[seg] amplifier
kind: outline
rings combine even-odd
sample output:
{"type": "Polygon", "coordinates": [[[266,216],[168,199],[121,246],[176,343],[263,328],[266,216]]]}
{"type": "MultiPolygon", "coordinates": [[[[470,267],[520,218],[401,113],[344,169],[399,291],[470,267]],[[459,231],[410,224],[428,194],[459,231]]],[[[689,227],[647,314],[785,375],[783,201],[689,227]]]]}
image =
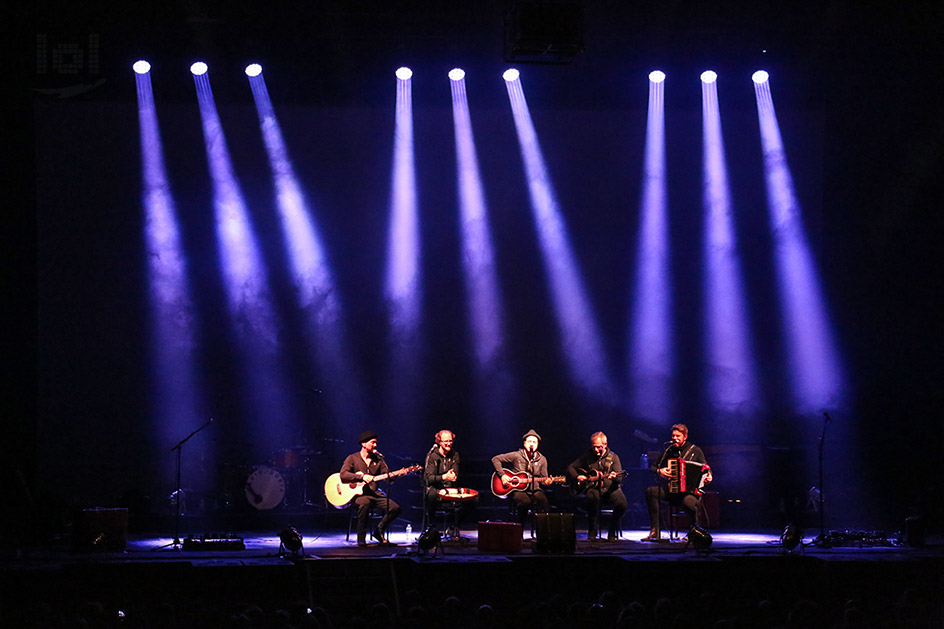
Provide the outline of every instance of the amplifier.
{"type": "Polygon", "coordinates": [[[478,550],[495,552],[514,553],[520,552],[522,545],[522,534],[523,528],[520,523],[492,522],[487,521],[478,523],[478,539],[477,544],[478,550]]]}
{"type": "Polygon", "coordinates": [[[536,532],[537,540],[534,546],[534,550],[539,553],[573,553],[576,548],[576,537],[573,513],[535,513],[536,523],[536,532]]]}
{"type": "Polygon", "coordinates": [[[78,551],[124,551],[126,547],[128,534],[128,510],[124,508],[93,508],[81,510],[77,513],[73,522],[73,548],[78,551]]]}

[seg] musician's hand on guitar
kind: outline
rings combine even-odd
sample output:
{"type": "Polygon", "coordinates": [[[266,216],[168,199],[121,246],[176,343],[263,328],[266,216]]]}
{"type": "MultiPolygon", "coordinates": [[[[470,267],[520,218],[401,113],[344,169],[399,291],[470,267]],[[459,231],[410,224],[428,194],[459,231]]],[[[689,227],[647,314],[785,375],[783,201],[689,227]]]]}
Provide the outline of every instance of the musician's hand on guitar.
{"type": "Polygon", "coordinates": [[[450,470],[443,474],[443,480],[448,481],[456,481],[457,477],[455,470],[450,470]]]}
{"type": "Polygon", "coordinates": [[[508,487],[512,481],[512,477],[507,474],[503,473],[501,475],[501,480],[502,484],[504,487],[508,487]]]}
{"type": "Polygon", "coordinates": [[[554,483],[554,479],[551,477],[547,477],[542,481],[544,485],[549,486],[554,483]]]}
{"type": "Polygon", "coordinates": [[[374,476],[370,474],[363,474],[362,479],[365,483],[370,483],[374,480],[374,476]]]}
{"type": "Polygon", "coordinates": [[[576,478],[577,481],[582,483],[583,482],[587,481],[589,477],[580,473],[576,478]]]}

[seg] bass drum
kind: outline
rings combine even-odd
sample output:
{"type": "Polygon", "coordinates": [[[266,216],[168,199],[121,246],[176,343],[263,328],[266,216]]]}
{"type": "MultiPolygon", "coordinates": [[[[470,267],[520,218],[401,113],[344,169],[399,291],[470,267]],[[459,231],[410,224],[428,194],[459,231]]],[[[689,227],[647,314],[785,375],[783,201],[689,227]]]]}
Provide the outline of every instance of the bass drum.
{"type": "Polygon", "coordinates": [[[276,470],[270,467],[260,466],[251,473],[246,482],[245,493],[250,505],[259,510],[267,510],[275,507],[282,503],[286,492],[286,483],[282,475],[276,470]]]}

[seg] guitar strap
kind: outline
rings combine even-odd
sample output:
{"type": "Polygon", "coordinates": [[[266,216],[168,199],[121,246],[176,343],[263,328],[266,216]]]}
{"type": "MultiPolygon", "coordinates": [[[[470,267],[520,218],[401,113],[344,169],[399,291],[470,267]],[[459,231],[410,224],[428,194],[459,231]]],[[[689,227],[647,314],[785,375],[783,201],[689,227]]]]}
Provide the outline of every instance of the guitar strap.
{"type": "MultiPolygon", "coordinates": [[[[612,452],[608,450],[606,455],[600,459],[601,467],[600,472],[604,474],[608,473],[612,471],[613,461],[613,456],[612,452]]],[[[611,479],[607,485],[605,480],[601,489],[604,489],[608,493],[612,491],[617,487],[617,483],[611,479]]]]}
{"type": "Polygon", "coordinates": [[[601,471],[605,473],[612,471],[612,467],[613,459],[612,452],[608,451],[607,450],[607,454],[601,459],[602,467],[601,471]]]}

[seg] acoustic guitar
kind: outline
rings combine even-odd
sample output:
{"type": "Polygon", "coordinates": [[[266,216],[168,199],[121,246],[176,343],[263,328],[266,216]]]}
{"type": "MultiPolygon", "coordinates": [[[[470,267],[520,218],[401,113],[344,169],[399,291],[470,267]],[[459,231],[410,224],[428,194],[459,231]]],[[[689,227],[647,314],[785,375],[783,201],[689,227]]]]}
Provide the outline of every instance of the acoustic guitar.
{"type": "Polygon", "coordinates": [[[493,494],[497,497],[504,499],[513,491],[526,491],[532,481],[542,484],[550,478],[552,484],[566,482],[566,478],[561,476],[535,477],[526,472],[520,472],[516,473],[503,468],[501,475],[497,472],[493,473],[491,488],[493,494]],[[508,475],[511,478],[507,484],[503,483],[501,478],[502,474],[508,475]]]}
{"type": "MultiPolygon", "coordinates": [[[[574,489],[576,493],[583,493],[592,488],[601,488],[609,473],[593,469],[577,468],[578,474],[588,477],[585,481],[575,481],[575,487],[574,489]]],[[[627,470],[615,471],[615,476],[614,480],[623,478],[628,474],[627,470]]]]}
{"type": "MultiPolygon", "coordinates": [[[[348,483],[341,480],[340,472],[330,475],[325,482],[325,495],[328,502],[337,508],[344,508],[355,498],[363,493],[366,482],[360,480],[348,483]]],[[[421,466],[413,465],[398,470],[375,476],[372,482],[381,481],[421,470],[421,466]]]]}

